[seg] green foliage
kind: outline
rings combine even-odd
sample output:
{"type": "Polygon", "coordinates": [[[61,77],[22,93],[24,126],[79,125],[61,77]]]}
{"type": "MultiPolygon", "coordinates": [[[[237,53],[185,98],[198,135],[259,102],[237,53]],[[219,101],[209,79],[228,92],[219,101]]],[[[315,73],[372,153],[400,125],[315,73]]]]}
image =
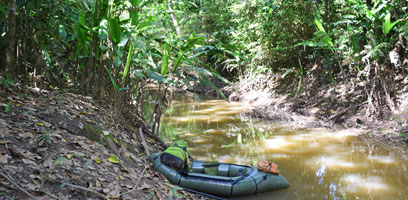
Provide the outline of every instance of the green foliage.
{"type": "Polygon", "coordinates": [[[8,102],[7,106],[5,108],[4,113],[8,114],[7,113],[11,110],[10,109],[11,102],[8,102]]]}
{"type": "Polygon", "coordinates": [[[0,81],[0,86],[2,86],[2,85],[7,88],[11,85],[15,83],[13,81],[10,74],[6,74],[5,77],[1,78],[0,81]]]}

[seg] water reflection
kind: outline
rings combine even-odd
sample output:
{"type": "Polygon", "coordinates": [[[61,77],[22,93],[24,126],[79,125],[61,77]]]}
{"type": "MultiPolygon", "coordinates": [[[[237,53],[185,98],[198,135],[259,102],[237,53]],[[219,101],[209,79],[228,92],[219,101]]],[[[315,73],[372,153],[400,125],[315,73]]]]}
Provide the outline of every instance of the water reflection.
{"type": "Polygon", "coordinates": [[[408,199],[408,192],[406,188],[408,184],[407,162],[402,159],[394,152],[372,141],[364,141],[356,137],[358,130],[349,130],[336,131],[321,129],[293,129],[290,124],[278,124],[256,119],[245,118],[240,115],[244,108],[237,103],[228,103],[223,100],[206,99],[202,98],[199,104],[185,97],[181,97],[175,100],[162,119],[161,136],[168,143],[178,138],[188,141],[193,157],[198,160],[212,160],[249,165],[255,165],[258,160],[265,159],[272,161],[278,164],[282,175],[286,177],[292,185],[289,189],[250,196],[240,197],[236,199],[330,199],[338,200],[349,199],[408,199]]]}

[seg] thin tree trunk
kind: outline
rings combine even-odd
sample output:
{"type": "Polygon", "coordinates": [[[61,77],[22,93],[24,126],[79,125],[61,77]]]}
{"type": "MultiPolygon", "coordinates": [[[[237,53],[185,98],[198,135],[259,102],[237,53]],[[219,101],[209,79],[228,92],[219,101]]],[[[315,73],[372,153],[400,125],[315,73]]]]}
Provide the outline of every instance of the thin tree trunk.
{"type": "Polygon", "coordinates": [[[7,32],[8,38],[8,45],[6,55],[5,74],[12,74],[15,66],[16,55],[16,44],[15,46],[16,40],[16,2],[15,0],[11,0],[9,1],[8,20],[7,32]]]}

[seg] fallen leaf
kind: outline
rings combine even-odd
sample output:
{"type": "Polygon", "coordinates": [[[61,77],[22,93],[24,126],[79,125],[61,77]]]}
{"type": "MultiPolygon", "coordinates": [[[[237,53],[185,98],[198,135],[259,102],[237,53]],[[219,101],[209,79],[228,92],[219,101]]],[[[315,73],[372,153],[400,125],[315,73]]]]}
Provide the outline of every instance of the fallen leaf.
{"type": "Polygon", "coordinates": [[[92,164],[92,159],[88,159],[86,163],[84,165],[84,170],[87,170],[92,164]]]}
{"type": "Polygon", "coordinates": [[[65,163],[63,162],[67,159],[64,157],[59,157],[58,159],[53,162],[53,166],[62,165],[65,163]]]}
{"type": "Polygon", "coordinates": [[[147,188],[152,188],[152,185],[150,185],[145,182],[144,182],[136,189],[140,190],[149,189],[147,188]]]}
{"type": "Polygon", "coordinates": [[[0,163],[5,164],[9,163],[8,162],[8,156],[9,158],[8,154],[4,155],[1,155],[0,153],[0,163]]]}
{"type": "Polygon", "coordinates": [[[99,164],[103,161],[101,159],[97,158],[95,158],[94,161],[98,164],[99,164]]]}
{"type": "Polygon", "coordinates": [[[72,154],[68,154],[65,156],[69,159],[71,159],[72,158],[72,154]]]}
{"type": "Polygon", "coordinates": [[[37,125],[42,126],[44,126],[44,123],[40,123],[42,122],[38,123],[37,124],[37,125]]]}
{"type": "Polygon", "coordinates": [[[103,193],[107,194],[110,190],[107,188],[103,188],[103,193]]]}
{"type": "Polygon", "coordinates": [[[74,152],[74,156],[78,158],[84,157],[86,155],[80,152],[76,152],[75,154],[74,152]]]}
{"type": "Polygon", "coordinates": [[[42,148],[38,148],[37,151],[38,152],[43,152],[47,150],[49,148],[45,147],[40,147],[42,148]]]}
{"type": "Polygon", "coordinates": [[[53,161],[52,160],[52,156],[48,155],[43,162],[43,166],[45,167],[49,167],[52,166],[53,161]]]}
{"type": "Polygon", "coordinates": [[[33,161],[28,159],[24,159],[24,157],[22,160],[24,164],[34,165],[38,165],[33,161]]]}
{"type": "Polygon", "coordinates": [[[114,155],[112,155],[108,160],[109,162],[118,164],[119,163],[119,159],[114,155]]]}
{"type": "Polygon", "coordinates": [[[95,185],[97,187],[101,187],[101,184],[97,179],[95,185]]]}

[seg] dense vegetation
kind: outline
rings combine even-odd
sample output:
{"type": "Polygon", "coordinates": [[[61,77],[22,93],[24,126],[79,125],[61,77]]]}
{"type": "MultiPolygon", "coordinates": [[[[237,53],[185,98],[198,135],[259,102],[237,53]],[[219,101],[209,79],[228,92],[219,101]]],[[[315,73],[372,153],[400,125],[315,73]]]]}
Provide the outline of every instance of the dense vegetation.
{"type": "Polygon", "coordinates": [[[296,94],[301,93],[304,78],[315,73],[334,85],[339,81],[349,81],[353,84],[364,87],[364,96],[372,112],[380,106],[387,106],[391,111],[395,109],[395,95],[401,91],[395,86],[406,78],[408,50],[408,3],[404,0],[323,0],[268,1],[252,0],[180,0],[174,1],[152,0],[105,0],[83,1],[68,0],[50,1],[30,0],[1,0],[0,5],[0,44],[1,56],[2,85],[6,85],[13,80],[20,80],[43,87],[67,87],[101,99],[111,99],[115,106],[116,119],[120,117],[121,113],[133,113],[143,118],[142,105],[142,86],[148,79],[158,85],[158,102],[153,124],[159,123],[165,94],[168,87],[182,83],[189,87],[196,81],[218,90],[210,80],[211,76],[219,78],[226,82],[219,74],[236,81],[242,75],[269,73],[282,75],[284,79],[297,82],[296,94]]]}

